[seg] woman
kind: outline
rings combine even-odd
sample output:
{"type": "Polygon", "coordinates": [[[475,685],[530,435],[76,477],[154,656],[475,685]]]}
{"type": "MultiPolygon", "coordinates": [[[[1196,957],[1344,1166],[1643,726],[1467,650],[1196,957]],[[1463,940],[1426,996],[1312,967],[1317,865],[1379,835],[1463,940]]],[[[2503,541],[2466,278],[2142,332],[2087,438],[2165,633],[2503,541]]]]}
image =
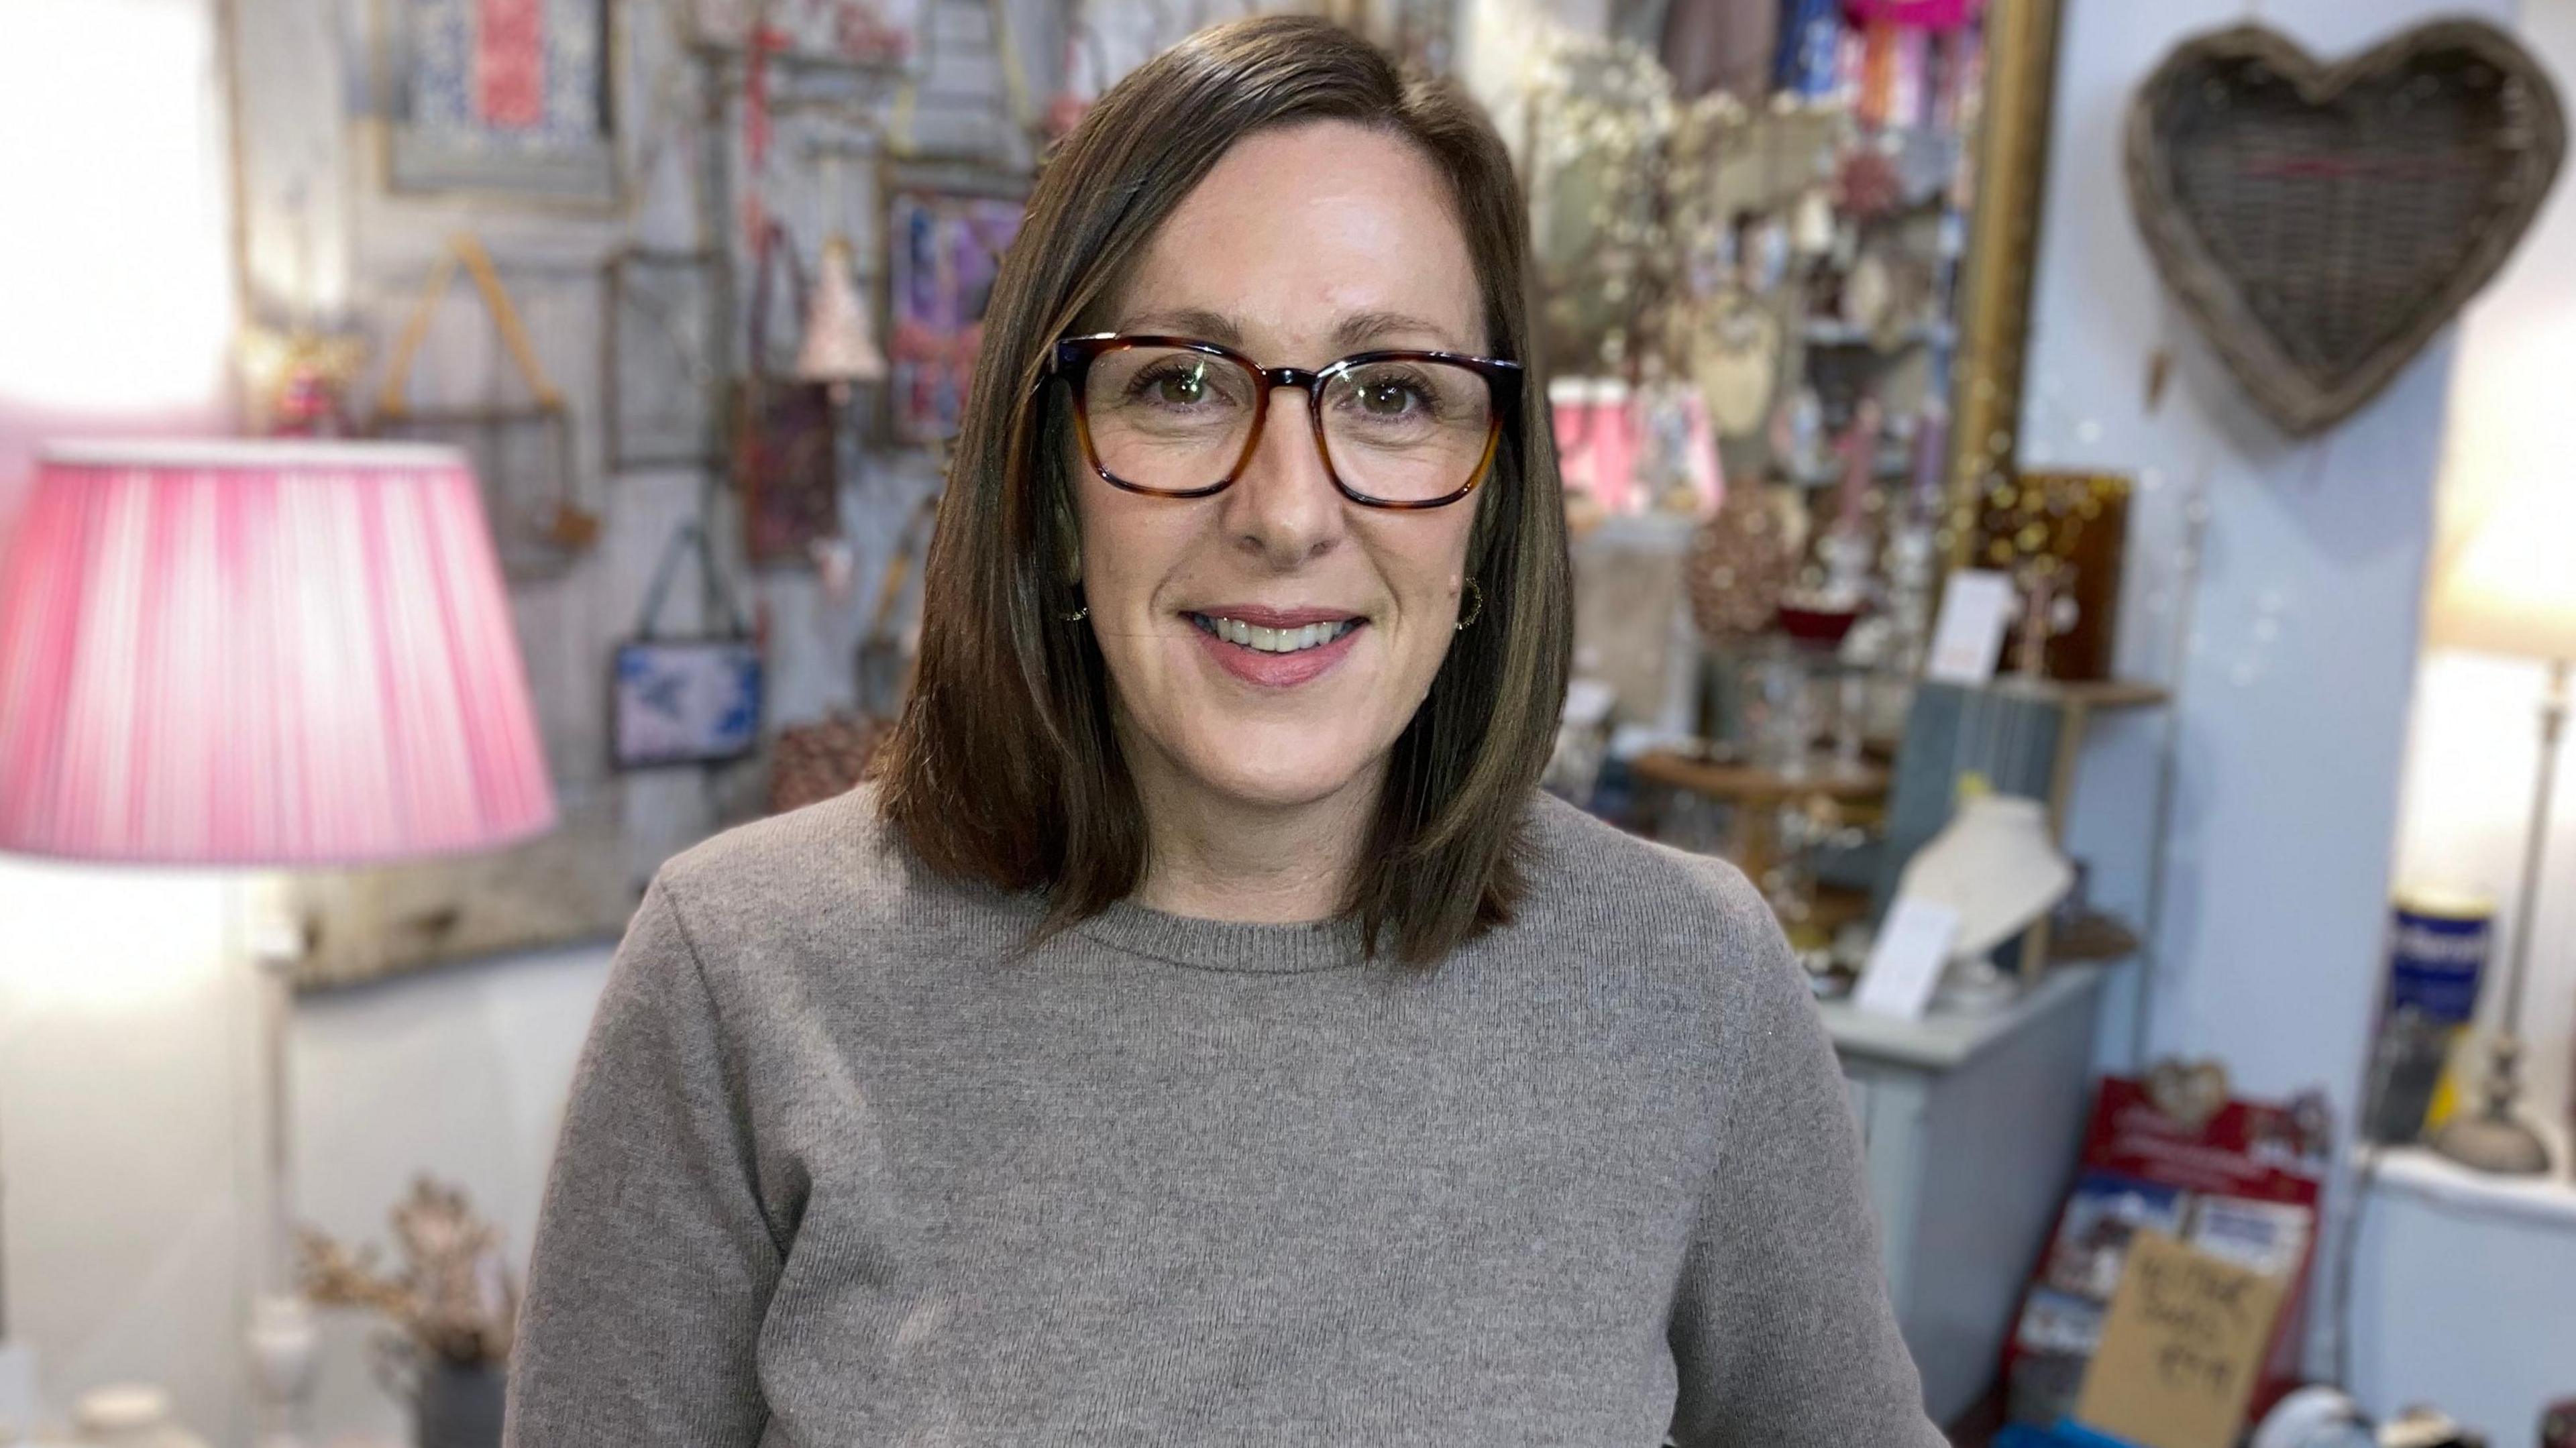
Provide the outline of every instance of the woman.
{"type": "Polygon", "coordinates": [[[1116,86],[1048,164],[997,286],[930,565],[917,689],[875,787],[713,840],[662,870],[621,950],[580,1072],[538,1239],[512,1393],[516,1445],[1550,1444],[1933,1445],[1913,1371],[1889,1317],[1840,1080],[1804,988],[1762,903],[1732,869],[1627,838],[1535,793],[1567,670],[1569,587],[1554,459],[1527,374],[1525,226],[1506,153],[1474,108],[1320,21],[1270,18],[1203,32],[1116,86]]]}

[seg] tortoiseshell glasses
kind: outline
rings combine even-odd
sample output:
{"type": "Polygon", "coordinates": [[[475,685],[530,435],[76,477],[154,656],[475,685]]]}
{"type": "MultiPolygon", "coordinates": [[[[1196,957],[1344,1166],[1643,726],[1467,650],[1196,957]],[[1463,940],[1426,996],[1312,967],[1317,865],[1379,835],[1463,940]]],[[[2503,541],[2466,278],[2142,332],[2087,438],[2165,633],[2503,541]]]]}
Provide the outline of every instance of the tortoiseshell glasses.
{"type": "Polygon", "coordinates": [[[1336,488],[1353,502],[1380,509],[1429,509],[1451,504],[1471,494],[1489,474],[1507,410],[1518,400],[1522,371],[1516,362],[1439,351],[1385,350],[1353,354],[1316,371],[1263,367],[1224,346],[1183,337],[1101,334],[1056,342],[1048,373],[1069,383],[1076,430],[1088,463],[1103,480],[1127,491],[1173,498],[1201,498],[1222,491],[1239,477],[1259,444],[1270,391],[1287,386],[1306,393],[1317,445],[1336,488]]]}

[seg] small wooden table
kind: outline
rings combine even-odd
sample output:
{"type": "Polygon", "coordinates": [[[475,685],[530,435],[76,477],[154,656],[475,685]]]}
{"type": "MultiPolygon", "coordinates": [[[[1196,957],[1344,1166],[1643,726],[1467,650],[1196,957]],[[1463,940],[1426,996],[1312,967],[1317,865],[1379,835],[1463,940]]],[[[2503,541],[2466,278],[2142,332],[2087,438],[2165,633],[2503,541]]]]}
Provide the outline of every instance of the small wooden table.
{"type": "Polygon", "coordinates": [[[1759,885],[1777,859],[1777,809],[1790,800],[1821,797],[1839,801],[1872,802],[1885,799],[1891,780],[1887,770],[1871,764],[1842,765],[1825,755],[1814,756],[1806,769],[1793,772],[1740,763],[1713,762],[1670,751],[1652,751],[1638,757],[1630,767],[1636,779],[1734,805],[1726,855],[1759,885]]]}

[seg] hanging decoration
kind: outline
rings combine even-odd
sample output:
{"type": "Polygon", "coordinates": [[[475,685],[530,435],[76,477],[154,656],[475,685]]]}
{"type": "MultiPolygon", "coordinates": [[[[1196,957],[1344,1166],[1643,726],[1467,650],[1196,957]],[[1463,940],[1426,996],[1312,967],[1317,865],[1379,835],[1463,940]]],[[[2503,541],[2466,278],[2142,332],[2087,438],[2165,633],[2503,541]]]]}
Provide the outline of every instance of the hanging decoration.
{"type": "Polygon", "coordinates": [[[485,248],[473,233],[455,233],[434,263],[410,317],[393,347],[377,395],[372,429],[376,436],[444,443],[466,449],[487,492],[487,510],[503,572],[515,582],[557,576],[598,541],[603,520],[580,502],[568,404],[542,365],[530,334],[485,248]],[[409,396],[411,373],[443,298],[460,272],[470,278],[528,396],[522,404],[416,407],[409,396]]]}
{"type": "Polygon", "coordinates": [[[2565,145],[2564,110],[2544,70],[2510,35],[2480,21],[2446,20],[2409,30],[2352,59],[2323,65],[2278,32],[2250,24],[2199,36],[2178,47],[2141,87],[2129,110],[2126,164],[2132,206],[2165,281],[2259,408],[2291,435],[2311,435],[2345,418],[2378,393],[2500,268],[2533,218],[2559,169],[2565,145]]]}
{"type": "Polygon", "coordinates": [[[730,416],[732,426],[731,475],[743,498],[746,548],[754,564],[808,562],[813,544],[840,533],[837,414],[832,381],[809,378],[800,370],[783,376],[774,371],[768,334],[774,270],[784,269],[789,277],[795,315],[802,321],[814,311],[792,240],[773,220],[765,232],[756,257],[748,318],[747,371],[735,381],[730,416]]]}

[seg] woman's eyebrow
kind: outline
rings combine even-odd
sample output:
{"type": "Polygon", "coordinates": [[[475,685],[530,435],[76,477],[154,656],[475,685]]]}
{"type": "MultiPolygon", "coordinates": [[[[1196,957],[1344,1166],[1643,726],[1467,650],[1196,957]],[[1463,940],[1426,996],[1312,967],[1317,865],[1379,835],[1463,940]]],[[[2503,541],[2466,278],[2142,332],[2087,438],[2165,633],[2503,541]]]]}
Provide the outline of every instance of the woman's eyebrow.
{"type": "MultiPolygon", "coordinates": [[[[1338,323],[1333,334],[1335,348],[1352,352],[1392,338],[1430,342],[1439,350],[1463,351],[1473,350],[1443,327],[1410,314],[1389,310],[1372,310],[1349,314],[1338,323]]],[[[1243,351],[1245,330],[1231,317],[1200,307],[1154,309],[1125,319],[1115,330],[1131,334],[1164,334],[1188,336],[1243,351]]]]}
{"type": "Polygon", "coordinates": [[[1340,348],[1357,349],[1392,336],[1405,335],[1428,338],[1437,343],[1439,350],[1466,351],[1460,340],[1438,325],[1405,313],[1383,310],[1372,310],[1353,314],[1343,319],[1335,331],[1335,345],[1340,348]]]}
{"type": "Polygon", "coordinates": [[[1132,334],[1175,334],[1212,342],[1239,350],[1243,347],[1243,331],[1233,320],[1217,312],[1195,307],[1152,311],[1127,319],[1116,330],[1132,334]]]}

